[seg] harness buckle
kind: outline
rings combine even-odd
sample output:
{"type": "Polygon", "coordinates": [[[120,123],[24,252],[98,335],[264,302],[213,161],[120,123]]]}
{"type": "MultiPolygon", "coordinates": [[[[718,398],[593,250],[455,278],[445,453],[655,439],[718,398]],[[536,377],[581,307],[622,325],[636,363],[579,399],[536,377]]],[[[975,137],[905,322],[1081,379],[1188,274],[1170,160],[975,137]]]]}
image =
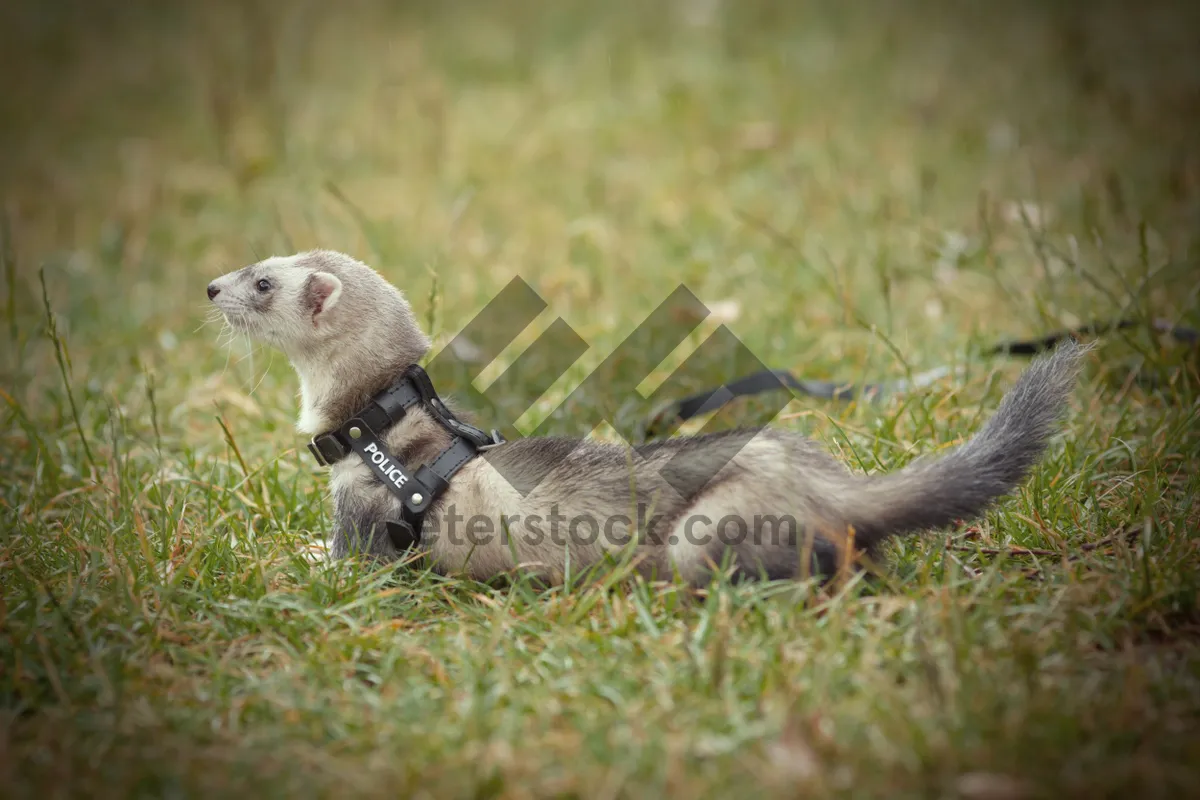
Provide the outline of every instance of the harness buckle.
{"type": "Polygon", "coordinates": [[[327,467],[339,461],[351,453],[352,449],[345,446],[343,442],[339,440],[335,430],[314,436],[306,446],[320,467],[327,467]]]}
{"type": "Polygon", "coordinates": [[[330,465],[328,464],[313,440],[310,440],[307,444],[307,448],[320,467],[326,467],[330,465]]]}
{"type": "Polygon", "coordinates": [[[497,429],[493,428],[490,433],[491,441],[477,446],[477,450],[481,452],[489,450],[507,442],[497,429]]]}

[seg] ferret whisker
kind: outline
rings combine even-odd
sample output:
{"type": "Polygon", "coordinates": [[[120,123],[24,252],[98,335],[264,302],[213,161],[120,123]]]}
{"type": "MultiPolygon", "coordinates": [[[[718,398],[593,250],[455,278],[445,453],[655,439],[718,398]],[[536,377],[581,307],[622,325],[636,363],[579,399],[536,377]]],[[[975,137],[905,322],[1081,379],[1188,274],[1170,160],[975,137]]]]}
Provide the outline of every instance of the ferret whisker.
{"type": "Polygon", "coordinates": [[[221,335],[224,339],[223,345],[226,352],[226,358],[220,374],[222,378],[227,374],[230,365],[230,361],[232,354],[232,343],[234,334],[231,326],[226,319],[221,335]]]}
{"type": "Polygon", "coordinates": [[[244,341],[246,349],[235,361],[235,365],[239,365],[248,358],[250,362],[249,366],[253,371],[253,359],[255,351],[255,347],[253,341],[248,333],[242,333],[239,338],[239,342],[244,341]]]}
{"type": "Polygon", "coordinates": [[[255,373],[255,356],[257,355],[258,349],[248,333],[245,337],[248,349],[247,356],[249,363],[249,373],[252,377],[255,373]]]}
{"type": "Polygon", "coordinates": [[[272,366],[275,353],[274,349],[271,349],[268,356],[268,363],[255,385],[249,390],[249,395],[253,396],[268,375],[272,366]]]}
{"type": "Polygon", "coordinates": [[[193,334],[197,333],[208,326],[225,321],[224,315],[217,309],[209,308],[205,310],[203,321],[193,330],[193,334]]]}

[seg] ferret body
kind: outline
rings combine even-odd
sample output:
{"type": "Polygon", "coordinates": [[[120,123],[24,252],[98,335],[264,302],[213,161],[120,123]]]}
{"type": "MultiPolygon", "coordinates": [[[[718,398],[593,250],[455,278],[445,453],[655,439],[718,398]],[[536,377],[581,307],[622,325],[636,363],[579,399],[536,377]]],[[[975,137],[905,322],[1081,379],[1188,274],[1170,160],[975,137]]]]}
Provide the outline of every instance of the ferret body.
{"type": "MultiPolygon", "coordinates": [[[[870,552],[890,536],[941,527],[958,520],[976,518],[997,499],[1015,489],[1039,459],[1076,382],[1082,349],[1072,341],[1030,365],[977,436],[946,455],[885,475],[855,476],[803,435],[777,429],[669,439],[639,448],[560,438],[530,438],[504,443],[465,464],[426,515],[420,546],[438,571],[486,580],[521,566],[554,581],[604,560],[631,554],[642,574],[703,584],[723,562],[747,577],[784,578],[835,571],[849,545],[870,552]],[[666,480],[662,470],[669,461],[682,479],[666,480]]],[[[284,351],[299,376],[301,392],[300,432],[312,435],[340,426],[431,348],[403,294],[371,268],[344,254],[321,250],[265,260],[217,278],[208,287],[209,296],[233,327],[284,351]]],[[[401,503],[353,452],[330,467],[335,524],[331,553],[336,558],[359,553],[387,561],[401,557],[386,532],[386,522],[400,519],[401,503]]],[[[418,405],[381,438],[409,469],[433,459],[451,440],[451,435],[418,405]]]]}

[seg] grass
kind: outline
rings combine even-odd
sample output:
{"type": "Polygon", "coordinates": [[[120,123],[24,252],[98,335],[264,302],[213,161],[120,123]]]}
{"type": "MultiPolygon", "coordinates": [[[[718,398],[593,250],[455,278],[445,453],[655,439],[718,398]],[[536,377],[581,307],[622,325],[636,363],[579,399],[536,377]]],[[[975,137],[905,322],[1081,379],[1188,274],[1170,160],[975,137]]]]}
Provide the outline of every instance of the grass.
{"type": "MultiPolygon", "coordinates": [[[[703,3],[359,5],[340,13],[297,2],[282,19],[267,3],[12,5],[3,10],[0,154],[5,268],[0,578],[0,792],[5,796],[717,796],[1183,797],[1200,779],[1200,570],[1197,563],[1197,353],[1140,329],[1105,337],[1090,360],[1062,435],[1027,485],[977,524],[897,543],[883,579],[835,584],[716,585],[701,595],[621,576],[542,592],[523,582],[493,587],[311,558],[330,524],[324,484],[293,430],[296,383],[283,357],[219,338],[203,321],[206,280],[269,253],[326,245],[364,257],[404,288],[442,345],[516,274],[528,281],[550,306],[501,359],[504,364],[560,316],[590,348],[540,400],[512,391],[479,411],[481,422],[532,430],[680,282],[725,313],[728,327],[765,363],[823,380],[895,379],[946,363],[967,369],[924,390],[852,406],[796,397],[777,423],[809,433],[858,470],[893,469],[976,431],[1023,363],[980,355],[995,340],[1131,313],[1197,324],[1196,226],[1200,189],[1192,13],[1161,2],[1092,4],[1086,18],[1066,4],[719,4],[707,25],[703,3]]],[[[596,393],[553,415],[548,428],[582,435],[612,398],[596,393]]],[[[716,325],[708,321],[665,365],[631,364],[661,382],[716,325]]],[[[715,363],[695,383],[734,378],[715,363]]]]}

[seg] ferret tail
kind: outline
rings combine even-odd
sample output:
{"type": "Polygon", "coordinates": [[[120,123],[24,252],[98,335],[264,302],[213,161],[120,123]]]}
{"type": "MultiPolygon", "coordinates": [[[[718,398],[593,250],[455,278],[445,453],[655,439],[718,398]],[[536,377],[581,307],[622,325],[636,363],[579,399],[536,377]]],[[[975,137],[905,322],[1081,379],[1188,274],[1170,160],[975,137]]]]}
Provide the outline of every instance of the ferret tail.
{"type": "Polygon", "coordinates": [[[1041,458],[1048,440],[1055,432],[1078,376],[1086,348],[1070,339],[1030,365],[1000,403],[999,408],[976,436],[940,458],[917,462],[894,473],[856,478],[840,498],[838,513],[843,522],[854,527],[855,549],[868,549],[894,535],[948,526],[957,520],[978,518],[995,500],[1014,491],[1041,458]]]}

